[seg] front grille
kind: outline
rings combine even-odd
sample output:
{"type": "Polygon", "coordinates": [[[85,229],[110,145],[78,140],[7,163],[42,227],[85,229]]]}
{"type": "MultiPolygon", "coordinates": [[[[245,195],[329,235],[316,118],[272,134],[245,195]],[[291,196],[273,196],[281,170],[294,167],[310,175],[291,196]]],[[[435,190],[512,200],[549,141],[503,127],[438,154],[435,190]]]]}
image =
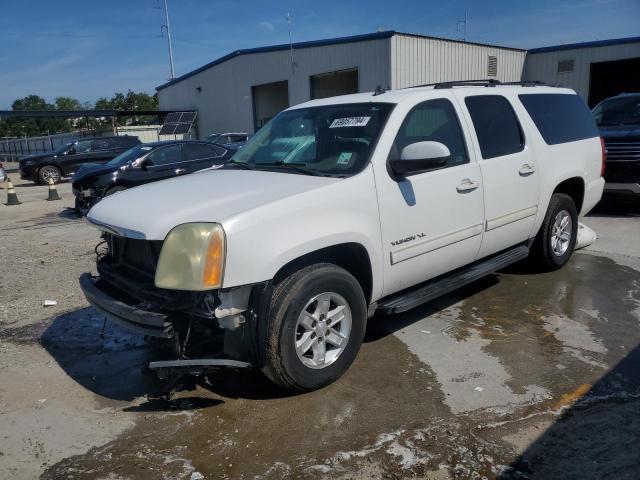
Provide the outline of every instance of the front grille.
{"type": "Polygon", "coordinates": [[[640,161],[640,142],[623,142],[605,141],[605,143],[607,154],[607,160],[612,161],[640,161]]]}
{"type": "Polygon", "coordinates": [[[154,277],[163,241],[152,241],[133,239],[122,237],[116,235],[108,234],[107,239],[109,246],[109,251],[110,263],[115,267],[119,269],[128,270],[135,275],[140,275],[150,278],[154,277]]]}

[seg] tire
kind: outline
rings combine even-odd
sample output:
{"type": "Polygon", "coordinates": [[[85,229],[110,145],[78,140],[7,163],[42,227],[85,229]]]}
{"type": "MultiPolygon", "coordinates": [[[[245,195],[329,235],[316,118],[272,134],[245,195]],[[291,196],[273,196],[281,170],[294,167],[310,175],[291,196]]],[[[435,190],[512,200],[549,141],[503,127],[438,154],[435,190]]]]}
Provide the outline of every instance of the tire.
{"type": "Polygon", "coordinates": [[[578,217],[576,207],[572,198],[565,194],[558,193],[552,195],[546,214],[539,232],[534,241],[531,258],[534,265],[542,271],[551,271],[559,269],[569,261],[575,246],[578,230],[578,217]]]}
{"type": "Polygon", "coordinates": [[[61,170],[57,167],[53,165],[45,165],[38,170],[38,183],[43,185],[47,185],[49,178],[52,178],[54,184],[58,184],[61,180],[62,176],[61,170]]]}
{"type": "Polygon", "coordinates": [[[88,207],[85,203],[81,202],[79,198],[75,197],[74,209],[78,215],[85,216],[88,212],[90,210],[90,206],[88,207]]]}
{"type": "Polygon", "coordinates": [[[122,191],[126,190],[126,188],[121,186],[113,186],[115,187],[110,187],[105,193],[103,197],[107,197],[116,193],[122,191]]]}
{"type": "Polygon", "coordinates": [[[361,346],[366,328],[367,314],[366,302],[361,286],[351,274],[336,265],[324,263],[305,267],[287,277],[275,287],[270,305],[263,372],[271,380],[284,388],[295,391],[308,391],[318,389],[335,381],[345,373],[353,362],[361,346]],[[323,345],[325,350],[324,361],[322,355],[323,345]]]}

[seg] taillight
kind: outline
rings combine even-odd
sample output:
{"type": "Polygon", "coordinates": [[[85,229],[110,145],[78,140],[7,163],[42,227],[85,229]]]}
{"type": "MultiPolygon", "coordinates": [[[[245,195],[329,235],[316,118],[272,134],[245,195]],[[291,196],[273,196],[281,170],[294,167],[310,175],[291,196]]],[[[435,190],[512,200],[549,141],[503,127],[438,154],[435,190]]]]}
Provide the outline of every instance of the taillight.
{"type": "Polygon", "coordinates": [[[600,137],[601,149],[601,155],[602,157],[601,162],[602,160],[601,167],[601,177],[604,177],[606,166],[606,146],[603,137],[600,137]]]}

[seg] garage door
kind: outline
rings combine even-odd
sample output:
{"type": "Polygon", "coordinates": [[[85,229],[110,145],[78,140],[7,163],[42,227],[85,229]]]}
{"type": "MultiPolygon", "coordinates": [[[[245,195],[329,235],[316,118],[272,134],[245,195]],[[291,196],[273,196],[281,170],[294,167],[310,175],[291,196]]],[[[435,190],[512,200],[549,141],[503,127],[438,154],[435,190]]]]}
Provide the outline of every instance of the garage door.
{"type": "Polygon", "coordinates": [[[640,58],[634,58],[623,60],[595,63],[591,63],[590,72],[589,105],[592,107],[602,100],[623,93],[640,92],[640,58]]]}
{"type": "Polygon", "coordinates": [[[311,98],[316,99],[348,94],[358,93],[358,69],[350,69],[315,75],[310,77],[311,85],[311,98]]]}
{"type": "Polygon", "coordinates": [[[254,130],[257,131],[267,122],[281,111],[289,107],[288,81],[282,81],[252,87],[252,93],[254,116],[254,130]]]}

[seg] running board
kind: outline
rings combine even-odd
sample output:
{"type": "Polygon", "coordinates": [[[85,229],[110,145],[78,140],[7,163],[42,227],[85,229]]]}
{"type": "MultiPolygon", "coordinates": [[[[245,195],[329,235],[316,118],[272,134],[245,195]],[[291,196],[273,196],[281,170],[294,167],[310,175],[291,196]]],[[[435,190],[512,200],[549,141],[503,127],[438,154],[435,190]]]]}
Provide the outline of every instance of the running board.
{"type": "Polygon", "coordinates": [[[405,312],[418,306],[450,292],[523,259],[529,255],[529,249],[525,244],[515,247],[446,274],[429,281],[405,293],[379,302],[377,309],[386,314],[393,314],[405,312]]]}

